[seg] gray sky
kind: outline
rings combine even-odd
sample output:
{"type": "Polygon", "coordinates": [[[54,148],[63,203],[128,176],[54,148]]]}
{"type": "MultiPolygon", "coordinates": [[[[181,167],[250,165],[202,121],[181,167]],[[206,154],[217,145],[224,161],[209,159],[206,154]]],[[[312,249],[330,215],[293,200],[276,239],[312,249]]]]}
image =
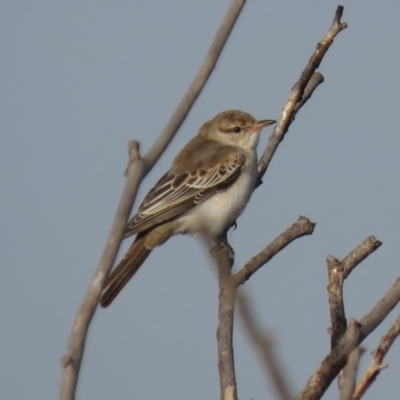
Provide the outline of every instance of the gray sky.
{"type": "MultiPolygon", "coordinates": [[[[124,183],[128,139],[139,139],[144,153],[158,135],[193,78],[228,7],[230,1],[68,1],[3,1],[0,6],[1,82],[0,209],[2,276],[0,284],[2,331],[0,337],[1,361],[0,385],[3,399],[55,399],[58,395],[61,368],[60,363],[73,320],[100,257],[124,183]]],[[[293,393],[299,392],[329,350],[326,255],[342,258],[372,233],[385,244],[358,267],[345,284],[346,316],[362,318],[399,276],[399,138],[398,125],[400,2],[346,1],[344,19],[350,27],[339,34],[320,69],[326,80],[299,114],[275,156],[261,188],[256,191],[236,230],[228,235],[236,253],[237,269],[303,214],[318,224],[313,236],[300,239],[276,257],[246,284],[262,324],[274,334],[277,355],[286,370],[293,393]]],[[[217,321],[217,286],[214,271],[201,245],[189,237],[178,237],[156,250],[109,310],[98,310],[90,330],[78,391],[78,399],[214,399],[219,397],[215,332],[217,321]]],[[[240,108],[260,119],[278,118],[290,90],[315,47],[330,26],[337,4],[332,1],[275,1],[249,0],[208,84],[173,143],[141,187],[138,202],[169,166],[173,157],[205,121],[224,109],[240,108]]],[[[265,381],[262,368],[237,319],[235,335],[236,364],[239,398],[256,400],[272,396],[271,388],[265,381]]],[[[399,391],[400,346],[398,341],[386,359],[392,363],[380,376],[364,399],[389,398],[399,391]]],[[[363,357],[363,370],[380,339],[398,315],[398,307],[365,343],[367,351],[363,357]]],[[[335,383],[324,398],[338,399],[335,383]]],[[[269,133],[267,129],[260,147],[264,147],[269,133]]]]}

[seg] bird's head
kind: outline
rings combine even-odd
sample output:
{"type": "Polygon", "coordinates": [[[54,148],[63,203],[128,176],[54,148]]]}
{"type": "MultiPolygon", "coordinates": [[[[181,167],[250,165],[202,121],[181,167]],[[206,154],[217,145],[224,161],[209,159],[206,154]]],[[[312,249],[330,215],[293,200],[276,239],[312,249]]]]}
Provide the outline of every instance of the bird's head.
{"type": "Polygon", "coordinates": [[[237,110],[229,110],[218,114],[211,120],[205,123],[200,130],[200,134],[204,135],[211,139],[213,139],[228,145],[233,145],[248,151],[253,150],[257,147],[261,130],[265,127],[274,124],[276,120],[257,120],[249,114],[245,112],[237,110]]]}

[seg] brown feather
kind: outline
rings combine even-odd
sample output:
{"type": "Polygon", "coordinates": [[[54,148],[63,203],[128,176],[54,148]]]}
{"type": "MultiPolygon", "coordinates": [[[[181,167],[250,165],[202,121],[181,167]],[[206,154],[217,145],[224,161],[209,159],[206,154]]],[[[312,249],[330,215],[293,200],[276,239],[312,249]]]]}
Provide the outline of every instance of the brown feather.
{"type": "Polygon", "coordinates": [[[123,238],[126,238],[137,233],[145,231],[154,227],[188,211],[198,204],[203,202],[218,192],[230,186],[240,174],[245,158],[243,154],[233,147],[219,144],[211,140],[206,140],[199,143],[195,137],[176,158],[170,171],[162,177],[148,194],[140,206],[137,213],[130,221],[123,238]],[[181,171],[179,167],[181,163],[180,156],[183,152],[197,153],[192,166],[188,172],[181,171]]]}
{"type": "Polygon", "coordinates": [[[146,248],[144,238],[138,236],[124,257],[118,265],[112,272],[108,278],[102,295],[100,301],[101,307],[108,307],[123,288],[137,271],[153,249],[146,248]]]}

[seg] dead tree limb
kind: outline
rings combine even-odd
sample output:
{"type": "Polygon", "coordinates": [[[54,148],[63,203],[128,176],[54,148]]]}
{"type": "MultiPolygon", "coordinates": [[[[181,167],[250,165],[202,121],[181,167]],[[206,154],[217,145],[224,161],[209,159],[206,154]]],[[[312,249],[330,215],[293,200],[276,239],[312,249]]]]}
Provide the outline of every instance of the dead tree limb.
{"type": "Polygon", "coordinates": [[[400,334],[400,316],[399,316],[388,332],[381,340],[381,342],[378,348],[375,352],[373,359],[360,381],[355,388],[353,396],[353,400],[359,400],[365,393],[375,380],[380,373],[381,370],[388,367],[388,363],[383,363],[383,359],[396,339],[400,334]]]}
{"type": "Polygon", "coordinates": [[[347,330],[338,343],[325,358],[315,373],[312,375],[303,391],[296,397],[296,400],[316,400],[321,398],[333,380],[345,366],[350,352],[358,347],[362,342],[387,316],[398,303],[400,300],[400,279],[399,277],[390,289],[367,315],[366,315],[358,322],[353,319],[350,320],[347,330]]]}
{"type": "Polygon", "coordinates": [[[347,27],[346,23],[341,22],[341,18],[344,10],[344,6],[338,6],[331,27],[325,36],[318,44],[307,65],[301,74],[299,79],[292,88],[290,95],[283,109],[281,116],[270,137],[267,145],[259,161],[258,168],[259,173],[258,178],[258,185],[262,184],[262,179],[270,163],[273,156],[288,130],[291,124],[294,120],[297,113],[310,97],[319,84],[323,82],[323,77],[320,73],[316,71],[326,53],[332,44],[334,39],[341,31],[347,27]]]}

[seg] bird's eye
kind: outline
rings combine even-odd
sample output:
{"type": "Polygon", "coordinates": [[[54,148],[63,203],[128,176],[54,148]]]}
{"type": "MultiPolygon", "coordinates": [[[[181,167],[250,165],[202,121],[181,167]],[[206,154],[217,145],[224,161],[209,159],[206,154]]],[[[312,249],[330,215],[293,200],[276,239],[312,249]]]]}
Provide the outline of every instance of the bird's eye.
{"type": "Polygon", "coordinates": [[[239,126],[235,126],[233,129],[234,132],[237,133],[241,132],[241,128],[239,126]]]}

